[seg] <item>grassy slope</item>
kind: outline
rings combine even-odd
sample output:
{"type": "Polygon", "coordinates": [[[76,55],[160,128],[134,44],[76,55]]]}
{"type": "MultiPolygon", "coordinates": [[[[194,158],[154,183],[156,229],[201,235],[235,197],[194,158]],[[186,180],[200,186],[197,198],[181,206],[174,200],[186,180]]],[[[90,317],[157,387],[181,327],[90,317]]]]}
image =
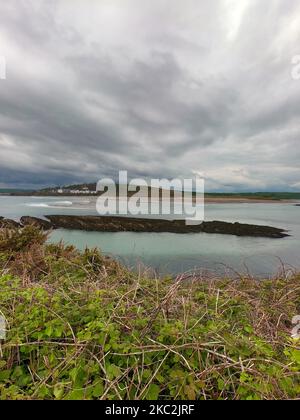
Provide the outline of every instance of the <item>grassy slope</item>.
{"type": "Polygon", "coordinates": [[[2,342],[0,349],[0,399],[202,399],[294,399],[300,396],[300,343],[290,338],[291,318],[300,313],[300,276],[260,282],[250,279],[201,279],[186,275],[173,279],[159,280],[131,273],[117,263],[104,257],[96,249],[80,253],[73,248],[60,245],[44,245],[45,235],[34,228],[28,227],[20,232],[0,232],[0,309],[7,319],[9,330],[7,340],[2,342]]]}

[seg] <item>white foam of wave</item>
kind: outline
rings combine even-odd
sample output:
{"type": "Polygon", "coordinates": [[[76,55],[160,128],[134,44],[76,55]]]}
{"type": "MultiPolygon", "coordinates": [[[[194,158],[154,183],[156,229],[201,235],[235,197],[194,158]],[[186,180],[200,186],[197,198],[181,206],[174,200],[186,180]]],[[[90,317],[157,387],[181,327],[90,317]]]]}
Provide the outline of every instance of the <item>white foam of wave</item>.
{"type": "Polygon", "coordinates": [[[26,203],[26,206],[29,207],[47,208],[50,207],[48,204],[44,203],[26,203]]]}
{"type": "Polygon", "coordinates": [[[62,206],[69,207],[73,205],[73,202],[69,201],[58,201],[50,204],[52,205],[50,206],[54,206],[54,207],[58,206],[62,206]]]}
{"type": "Polygon", "coordinates": [[[71,207],[73,204],[73,202],[69,201],[57,201],[59,202],[43,203],[27,203],[26,206],[31,207],[43,208],[60,207],[71,207]]]}

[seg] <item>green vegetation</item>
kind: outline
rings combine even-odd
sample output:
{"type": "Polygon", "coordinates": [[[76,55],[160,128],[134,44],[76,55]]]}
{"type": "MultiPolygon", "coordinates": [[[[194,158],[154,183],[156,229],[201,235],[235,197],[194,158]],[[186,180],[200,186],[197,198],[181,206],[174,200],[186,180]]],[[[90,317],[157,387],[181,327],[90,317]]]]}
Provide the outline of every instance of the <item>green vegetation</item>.
{"type": "Polygon", "coordinates": [[[207,198],[226,198],[242,199],[265,200],[300,200],[300,192],[255,192],[253,193],[206,193],[205,196],[207,198]]]}
{"type": "Polygon", "coordinates": [[[297,399],[300,394],[300,352],[299,341],[290,339],[291,318],[300,313],[300,276],[283,276],[273,281],[256,281],[250,278],[228,279],[203,279],[187,274],[176,278],[155,279],[148,275],[134,274],[96,250],[87,250],[81,253],[72,247],[45,244],[46,235],[30,225],[22,230],[0,230],[0,311],[7,318],[8,329],[7,340],[0,343],[0,399],[236,399],[297,399]]]}

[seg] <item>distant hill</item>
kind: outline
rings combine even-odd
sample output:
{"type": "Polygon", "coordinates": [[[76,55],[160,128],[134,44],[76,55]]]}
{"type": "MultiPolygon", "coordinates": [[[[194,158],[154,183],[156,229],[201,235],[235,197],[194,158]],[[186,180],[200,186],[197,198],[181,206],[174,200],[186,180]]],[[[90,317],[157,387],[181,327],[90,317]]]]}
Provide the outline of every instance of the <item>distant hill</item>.
{"type": "MultiPolygon", "coordinates": [[[[63,194],[58,190],[62,190],[64,195],[74,195],[70,192],[76,191],[78,195],[87,195],[87,190],[95,193],[97,184],[95,183],[84,183],[82,184],[77,184],[44,188],[36,191],[12,189],[0,189],[0,194],[21,195],[54,196],[63,194]]],[[[216,192],[210,193],[208,192],[204,194],[206,198],[232,199],[265,200],[275,201],[286,200],[300,200],[300,192],[244,192],[228,193],[216,192]]],[[[147,191],[150,193],[150,186],[147,191]]],[[[117,192],[119,187],[117,184],[117,192]]],[[[130,195],[135,193],[128,193],[130,195]]]]}
{"type": "Polygon", "coordinates": [[[78,184],[62,186],[58,186],[54,187],[46,188],[39,190],[39,192],[46,192],[60,189],[60,188],[64,190],[81,190],[88,189],[91,191],[95,191],[96,189],[96,183],[86,183],[82,184],[78,184]]]}
{"type": "Polygon", "coordinates": [[[33,190],[17,189],[13,189],[8,188],[4,189],[0,189],[0,194],[4,194],[17,193],[28,193],[33,191],[33,190]]]}
{"type": "Polygon", "coordinates": [[[300,192],[255,192],[251,193],[247,192],[248,193],[206,193],[205,196],[209,198],[210,197],[239,198],[250,199],[273,200],[300,200],[300,192]]]}
{"type": "MultiPolygon", "coordinates": [[[[237,198],[246,199],[251,199],[256,200],[254,199],[267,200],[300,200],[300,192],[247,192],[225,193],[219,192],[211,193],[207,192],[204,197],[211,198],[232,198],[239,199],[237,198]]],[[[96,191],[97,183],[86,183],[82,184],[77,184],[60,187],[64,190],[76,190],[80,191],[86,189],[90,191],[96,191]]],[[[41,190],[41,192],[53,191],[53,188],[50,188],[41,190]]],[[[117,192],[119,186],[117,184],[117,192]]],[[[149,189],[150,192],[150,186],[149,189]]]]}

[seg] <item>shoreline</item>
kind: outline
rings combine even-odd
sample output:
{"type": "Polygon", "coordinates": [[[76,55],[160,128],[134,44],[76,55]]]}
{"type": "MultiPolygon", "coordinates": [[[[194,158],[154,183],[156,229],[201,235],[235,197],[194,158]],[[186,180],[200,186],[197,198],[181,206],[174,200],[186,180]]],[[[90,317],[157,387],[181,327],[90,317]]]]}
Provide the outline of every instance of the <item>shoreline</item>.
{"type": "Polygon", "coordinates": [[[300,206],[300,200],[281,200],[269,199],[271,200],[265,199],[253,199],[247,198],[249,199],[237,198],[223,198],[219,197],[221,198],[206,198],[205,200],[205,204],[296,204],[294,205],[299,204],[300,206]]]}
{"type": "MultiPolygon", "coordinates": [[[[289,199],[262,198],[256,197],[243,197],[239,196],[235,197],[231,196],[230,197],[220,196],[212,196],[204,197],[204,204],[285,204],[300,205],[300,199],[291,198],[289,199]]],[[[62,199],[66,198],[71,199],[82,199],[84,198],[92,201],[96,201],[98,197],[94,195],[80,194],[76,195],[72,194],[34,194],[22,194],[0,193],[0,197],[8,197],[15,198],[13,197],[35,198],[53,198],[62,199]]],[[[195,197],[193,197],[193,204],[195,204],[195,197]]],[[[171,201],[176,202],[176,200],[173,200],[171,196],[171,201]]],[[[141,198],[147,198],[146,194],[145,196],[141,198]]],[[[112,200],[115,197],[111,197],[112,200]]],[[[159,202],[162,202],[161,198],[159,202]]],[[[127,197],[130,198],[130,196],[127,197]]]]}

